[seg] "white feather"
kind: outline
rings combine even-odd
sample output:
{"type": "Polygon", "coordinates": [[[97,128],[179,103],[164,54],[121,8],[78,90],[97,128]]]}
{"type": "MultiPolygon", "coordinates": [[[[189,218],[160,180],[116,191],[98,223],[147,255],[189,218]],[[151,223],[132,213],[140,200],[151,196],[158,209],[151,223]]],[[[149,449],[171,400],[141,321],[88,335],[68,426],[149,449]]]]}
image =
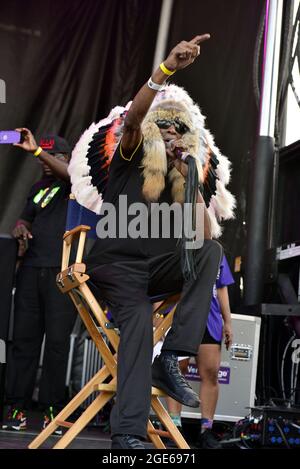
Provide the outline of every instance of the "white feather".
{"type": "Polygon", "coordinates": [[[100,128],[109,124],[115,119],[120,116],[123,112],[129,108],[131,102],[129,102],[126,107],[117,106],[112,109],[108,117],[101,120],[97,123],[92,123],[81,136],[72,153],[71,160],[68,169],[70,175],[72,187],[72,192],[79,204],[99,214],[103,200],[102,195],[98,193],[97,188],[92,185],[90,173],[90,167],[86,156],[89,149],[89,145],[92,140],[94,134],[99,131],[100,128]]]}

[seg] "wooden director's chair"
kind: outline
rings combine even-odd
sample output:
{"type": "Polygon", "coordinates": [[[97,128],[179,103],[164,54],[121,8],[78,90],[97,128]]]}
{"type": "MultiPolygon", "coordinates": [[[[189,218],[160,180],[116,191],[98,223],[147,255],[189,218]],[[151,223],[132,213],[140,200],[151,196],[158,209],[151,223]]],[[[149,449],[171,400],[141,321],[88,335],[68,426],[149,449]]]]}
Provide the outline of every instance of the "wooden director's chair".
{"type": "MultiPolygon", "coordinates": [[[[62,293],[69,294],[79,314],[98,350],[103,360],[104,365],[39,435],[30,443],[29,448],[34,449],[39,448],[52,434],[59,427],[65,427],[67,430],[53,447],[53,449],[65,449],[115,394],[116,390],[117,353],[119,341],[118,332],[107,318],[106,311],[101,307],[91,291],[87,283],[89,277],[86,273],[86,266],[82,261],[87,234],[94,230],[96,215],[80,206],[71,195],[68,208],[67,229],[63,237],[62,271],[57,277],[57,284],[62,293]],[[75,422],[70,422],[66,420],[81,406],[83,402],[97,391],[96,397],[75,422]],[[78,242],[75,264],[69,265],[70,256],[72,244],[77,238],[78,242]],[[74,225],[74,211],[75,215],[75,226],[79,219],[88,220],[91,224],[81,224],[70,230],[70,226],[74,225]],[[108,341],[112,349],[107,346],[108,341]],[[107,340],[103,339],[104,334],[107,340]]],[[[156,429],[149,419],[148,426],[148,437],[157,449],[166,449],[161,437],[172,438],[179,449],[189,449],[188,445],[159,399],[167,394],[152,386],[152,393],[151,406],[165,430],[156,429]]],[[[165,300],[154,312],[154,346],[164,335],[171,324],[179,295],[173,295],[165,300]]]]}

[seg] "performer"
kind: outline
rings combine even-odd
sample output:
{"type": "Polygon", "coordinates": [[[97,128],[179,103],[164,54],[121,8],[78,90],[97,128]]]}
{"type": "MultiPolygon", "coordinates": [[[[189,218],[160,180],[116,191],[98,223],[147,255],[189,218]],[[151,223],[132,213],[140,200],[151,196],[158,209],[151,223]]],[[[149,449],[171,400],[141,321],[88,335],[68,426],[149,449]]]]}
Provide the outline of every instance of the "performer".
{"type": "Polygon", "coordinates": [[[222,247],[210,238],[220,233],[219,221],[232,215],[233,199],[225,188],[226,182],[218,172],[218,166],[223,165],[229,170],[229,161],[216,150],[211,134],[204,128],[204,118],[199,108],[182,88],[164,83],[172,74],[192,64],[200,53],[200,44],[210,36],[206,34],[187,42],[183,41],[176,46],[126,108],[116,107],[107,118],[87,129],[74,149],[69,168],[73,191],[79,203],[103,216],[97,231],[99,237],[86,260],[91,281],[98,286],[99,299],[105,300],[120,331],[120,343],[118,353],[117,392],[116,402],[111,414],[112,448],[125,448],[142,449],[149,415],[152,384],[162,389],[179,402],[194,407],[199,406],[199,399],[183,377],[178,366],[178,355],[196,356],[204,333],[214,284],[222,255],[222,247]],[[185,241],[175,236],[176,218],[168,218],[169,236],[163,236],[164,214],[156,236],[128,236],[128,232],[136,233],[136,220],[133,215],[141,205],[144,209],[140,222],[152,220],[158,203],[170,207],[175,202],[183,204],[191,194],[197,190],[197,200],[204,205],[204,199],[209,208],[204,210],[204,245],[191,254],[187,253],[185,241]],[[160,357],[156,359],[151,369],[153,345],[151,296],[181,291],[181,300],[177,307],[172,328],[164,344],[160,357]],[[103,219],[113,232],[103,232],[103,219]],[[220,201],[219,197],[227,199],[227,213],[220,201]],[[124,210],[121,201],[125,198],[130,211],[124,210]],[[199,179],[200,190],[191,183],[199,179]],[[200,194],[204,182],[204,198],[200,194]],[[223,208],[222,214],[218,212],[218,206],[223,208]],[[188,156],[185,162],[180,158],[188,156]],[[196,162],[198,172],[194,172],[196,162]]]}
{"type": "MultiPolygon", "coordinates": [[[[75,309],[69,298],[59,292],[56,283],[56,276],[60,270],[62,245],[62,239],[65,229],[66,215],[70,186],[69,175],[67,170],[70,152],[70,147],[66,140],[56,135],[46,135],[41,138],[38,145],[29,129],[15,129],[22,132],[25,138],[23,143],[15,145],[32,155],[43,167],[43,176],[30,190],[25,207],[13,231],[13,236],[19,241],[19,254],[23,255],[21,265],[17,273],[14,318],[13,342],[8,358],[7,401],[11,406],[2,428],[19,431],[27,428],[27,409],[31,402],[36,376],[43,338],[45,333],[45,345],[42,372],[39,387],[39,401],[44,411],[43,428],[54,418],[58,407],[64,403],[66,395],[65,381],[70,339],[70,335],[76,318],[75,309]]],[[[56,433],[62,433],[59,428],[56,433]]]]}
{"type": "MultiPolygon", "coordinates": [[[[232,343],[232,330],[230,306],[227,287],[234,282],[232,275],[225,256],[223,256],[216,282],[213,289],[213,295],[205,333],[197,354],[196,361],[201,381],[200,391],[201,427],[196,439],[196,447],[208,449],[219,449],[222,447],[212,431],[213,421],[218,399],[219,390],[218,375],[221,359],[221,344],[223,336],[227,351],[232,343]]],[[[181,429],[181,404],[171,398],[167,398],[167,406],[171,417],[174,423],[181,429]]],[[[189,359],[182,359],[180,362],[181,371],[184,375],[187,371],[189,359]]]]}

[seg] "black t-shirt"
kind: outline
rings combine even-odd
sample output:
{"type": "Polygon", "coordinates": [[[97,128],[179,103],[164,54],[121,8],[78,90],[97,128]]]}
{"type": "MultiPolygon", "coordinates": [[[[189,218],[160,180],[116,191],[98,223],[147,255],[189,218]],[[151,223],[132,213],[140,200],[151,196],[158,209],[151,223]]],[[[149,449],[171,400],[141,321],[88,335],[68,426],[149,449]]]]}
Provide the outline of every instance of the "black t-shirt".
{"type": "Polygon", "coordinates": [[[21,218],[31,223],[31,231],[33,238],[28,241],[28,249],[24,255],[23,265],[37,267],[58,267],[61,265],[62,245],[62,239],[65,229],[68,199],[70,192],[70,185],[68,182],[57,180],[52,177],[45,177],[32,187],[28,197],[26,205],[20,217],[21,218]]]}
{"type": "MultiPolygon", "coordinates": [[[[173,252],[179,241],[174,235],[174,217],[172,212],[170,216],[170,237],[161,237],[162,230],[160,225],[158,235],[151,236],[151,211],[156,206],[145,201],[142,191],[144,180],[141,164],[144,155],[142,142],[139,147],[131,159],[124,159],[121,154],[120,144],[115,153],[110,167],[108,183],[104,196],[104,203],[110,203],[115,207],[116,221],[116,238],[98,238],[85,261],[89,267],[121,260],[124,259],[148,259],[154,256],[168,252],[173,252]],[[137,219],[137,214],[142,223],[148,221],[148,230],[145,237],[132,238],[125,234],[124,228],[131,226],[137,226],[137,231],[141,231],[138,223],[132,220],[137,219]],[[143,218],[139,216],[139,211],[131,215],[126,213],[128,206],[134,208],[133,204],[139,202],[145,206],[145,213],[143,218]],[[120,200],[119,196],[127,196],[126,205],[119,205],[120,200]],[[122,225],[123,232],[120,236],[120,225],[122,225]],[[120,222],[120,216],[123,220],[120,222]]],[[[157,203],[160,204],[164,202],[170,205],[173,203],[171,193],[171,186],[166,177],[166,186],[157,203]]],[[[107,216],[107,212],[103,212],[103,217],[107,216]]]]}

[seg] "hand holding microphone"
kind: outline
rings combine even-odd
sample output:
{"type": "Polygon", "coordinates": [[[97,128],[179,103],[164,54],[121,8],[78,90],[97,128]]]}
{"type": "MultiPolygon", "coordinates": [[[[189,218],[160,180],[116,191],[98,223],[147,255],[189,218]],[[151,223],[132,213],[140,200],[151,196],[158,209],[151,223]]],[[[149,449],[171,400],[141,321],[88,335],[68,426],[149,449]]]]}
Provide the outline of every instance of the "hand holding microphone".
{"type": "Polygon", "coordinates": [[[189,154],[185,151],[184,146],[185,146],[181,139],[177,140],[175,139],[169,140],[171,141],[166,142],[166,147],[171,153],[172,151],[172,155],[169,153],[169,156],[174,156],[179,159],[183,161],[185,161],[185,160],[188,155],[189,154]]]}
{"type": "Polygon", "coordinates": [[[167,154],[172,160],[173,165],[174,165],[179,172],[185,177],[186,177],[188,172],[188,168],[186,158],[188,157],[188,153],[185,150],[185,146],[181,139],[177,140],[173,139],[167,142],[166,141],[166,146],[167,154]]]}

